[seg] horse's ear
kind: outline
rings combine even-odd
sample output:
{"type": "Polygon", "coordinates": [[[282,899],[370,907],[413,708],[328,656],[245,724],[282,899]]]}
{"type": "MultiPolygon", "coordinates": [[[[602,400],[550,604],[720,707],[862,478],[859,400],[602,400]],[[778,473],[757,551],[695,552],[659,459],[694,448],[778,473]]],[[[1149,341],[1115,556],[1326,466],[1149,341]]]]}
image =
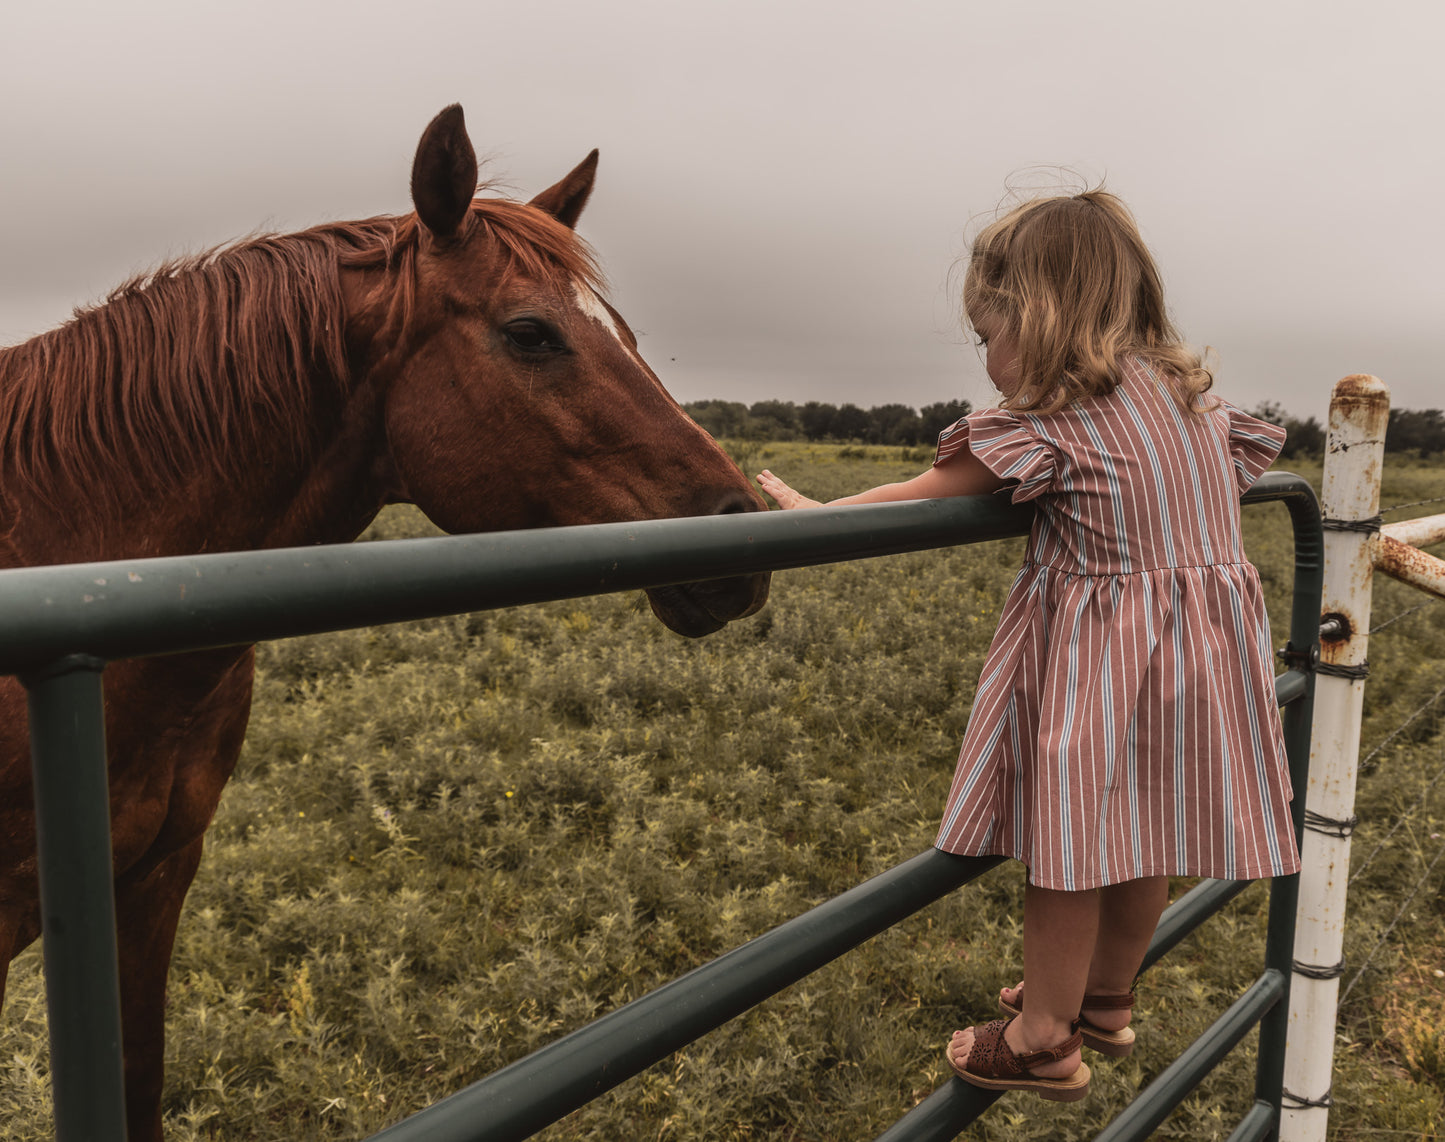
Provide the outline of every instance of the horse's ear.
{"type": "Polygon", "coordinates": [[[531,204],[551,214],[570,228],[574,227],[585,206],[593,187],[599,154],[598,149],[593,149],[587,157],[563,179],[532,199],[531,204]]]}
{"type": "Polygon", "coordinates": [[[411,176],[411,193],[420,220],[434,236],[444,239],[454,236],[466,216],[477,185],[478,169],[476,157],[465,127],[463,111],[459,104],[453,104],[441,111],[426,128],[418,145],[411,176]]]}

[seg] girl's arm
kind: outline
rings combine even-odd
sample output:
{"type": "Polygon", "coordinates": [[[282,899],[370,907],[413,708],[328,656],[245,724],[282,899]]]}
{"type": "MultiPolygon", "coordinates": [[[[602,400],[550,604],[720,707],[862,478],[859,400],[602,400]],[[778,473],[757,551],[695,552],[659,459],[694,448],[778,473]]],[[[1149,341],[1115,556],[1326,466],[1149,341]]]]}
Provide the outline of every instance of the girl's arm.
{"type": "MultiPolygon", "coordinates": [[[[830,501],[827,506],[834,506],[990,494],[1006,484],[965,447],[944,463],[906,481],[879,486],[858,494],[830,501]]],[[[757,478],[758,484],[784,509],[811,508],[825,505],[801,495],[769,471],[765,470],[757,478]]]]}

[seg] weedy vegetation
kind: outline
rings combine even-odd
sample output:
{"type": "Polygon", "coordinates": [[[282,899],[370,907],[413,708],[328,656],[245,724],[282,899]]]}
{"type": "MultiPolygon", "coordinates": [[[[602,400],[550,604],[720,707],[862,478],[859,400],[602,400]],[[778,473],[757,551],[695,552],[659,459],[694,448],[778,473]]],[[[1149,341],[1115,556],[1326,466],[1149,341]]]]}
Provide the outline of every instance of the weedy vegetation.
{"type": "MultiPolygon", "coordinates": [[[[248,744],[215,823],[180,932],[170,985],[166,1105],[170,1139],[360,1139],[930,846],[987,645],[1022,552],[1021,539],[781,573],[766,611],[697,643],[666,633],[636,594],[604,597],[265,644],[248,744]]],[[[1022,869],[1002,867],[541,1133],[541,1139],[843,1141],[874,1137],[948,1077],[942,1048],[952,1028],[991,1015],[997,988],[1020,978],[1022,869]]],[[[1363,746],[1376,751],[1361,782],[1344,984],[1364,967],[1341,1012],[1331,1138],[1435,1137],[1445,1116],[1445,944],[1440,940],[1445,820],[1443,701],[1427,702],[1445,683],[1445,605],[1429,603],[1373,637],[1363,746]]],[[[1142,1046],[1128,1061],[1094,1059],[1095,1091],[1075,1107],[1007,1095],[968,1135],[996,1140],[1089,1139],[1246,988],[1262,964],[1265,892],[1257,885],[1147,975],[1136,1017],[1142,1046]]],[[[0,1041],[0,1115],[7,1138],[50,1137],[43,988],[38,944],[13,967],[0,1041]]],[[[749,443],[748,471],[766,464],[821,499],[919,471],[927,450],[749,443]]],[[[1252,1035],[1159,1131],[1158,1137],[1225,1139],[1252,1100],[1252,1035]]],[[[1246,509],[1247,545],[1263,576],[1278,643],[1286,632],[1292,551],[1284,507],[1246,509]]],[[[1445,467],[1391,457],[1384,504],[1441,494],[1445,467]]],[[[1375,623],[1427,602],[1421,593],[1377,579],[1375,623]]],[[[372,529],[373,539],[428,533],[417,514],[393,508],[372,529]]],[[[1317,484],[1318,465],[1290,463],[1317,484]]]]}

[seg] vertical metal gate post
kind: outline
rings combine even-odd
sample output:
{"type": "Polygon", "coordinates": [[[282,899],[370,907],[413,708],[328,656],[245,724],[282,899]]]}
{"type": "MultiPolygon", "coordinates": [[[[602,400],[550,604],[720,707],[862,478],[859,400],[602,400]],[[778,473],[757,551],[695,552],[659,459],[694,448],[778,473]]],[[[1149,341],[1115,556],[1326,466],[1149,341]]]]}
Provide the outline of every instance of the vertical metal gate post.
{"type": "MultiPolygon", "coordinates": [[[[1319,615],[1322,603],[1325,566],[1320,503],[1313,496],[1291,498],[1286,502],[1292,518],[1295,545],[1294,584],[1289,641],[1282,655],[1291,669],[1303,671],[1303,695],[1283,703],[1281,714],[1294,796],[1291,815],[1295,835],[1303,846],[1307,790],[1311,774],[1312,732],[1316,689],[1315,668],[1319,655],[1319,615]]],[[[1256,1071],[1256,1107],[1236,1133],[1236,1138],[1277,1136],[1284,1086],[1284,1072],[1289,1029],[1290,997],[1294,987],[1293,968],[1301,874],[1275,879],[1271,886],[1265,960],[1267,971],[1278,972],[1285,985],[1285,998],[1261,1020],[1256,1071]]]]}
{"type": "Polygon", "coordinates": [[[1344,920],[1365,676],[1373,570],[1371,544],[1379,528],[1379,496],[1390,393],[1378,378],[1355,374],[1338,382],[1332,391],[1321,494],[1326,558],[1312,752],[1294,950],[1295,972],[1291,994],[1280,1139],[1284,1142],[1322,1142],[1326,1137],[1340,974],[1343,970],[1344,920]]]}
{"type": "Polygon", "coordinates": [[[102,683],[103,660],[74,655],[21,678],[27,688],[35,805],[54,1112],[57,1142],[126,1142],[117,951],[102,683]]]}

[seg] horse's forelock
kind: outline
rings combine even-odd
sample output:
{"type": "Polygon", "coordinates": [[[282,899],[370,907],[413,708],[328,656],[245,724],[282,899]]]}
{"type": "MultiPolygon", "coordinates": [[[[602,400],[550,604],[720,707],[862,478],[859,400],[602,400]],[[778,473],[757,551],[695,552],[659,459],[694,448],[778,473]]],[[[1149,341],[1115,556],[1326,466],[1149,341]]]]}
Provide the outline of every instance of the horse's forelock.
{"type": "Polygon", "coordinates": [[[593,251],[572,229],[544,211],[531,205],[504,199],[476,199],[472,206],[473,224],[480,226],[503,247],[507,258],[503,276],[521,275],[545,282],[568,294],[573,283],[583,283],[600,294],[606,294],[606,281],[593,251]]]}

